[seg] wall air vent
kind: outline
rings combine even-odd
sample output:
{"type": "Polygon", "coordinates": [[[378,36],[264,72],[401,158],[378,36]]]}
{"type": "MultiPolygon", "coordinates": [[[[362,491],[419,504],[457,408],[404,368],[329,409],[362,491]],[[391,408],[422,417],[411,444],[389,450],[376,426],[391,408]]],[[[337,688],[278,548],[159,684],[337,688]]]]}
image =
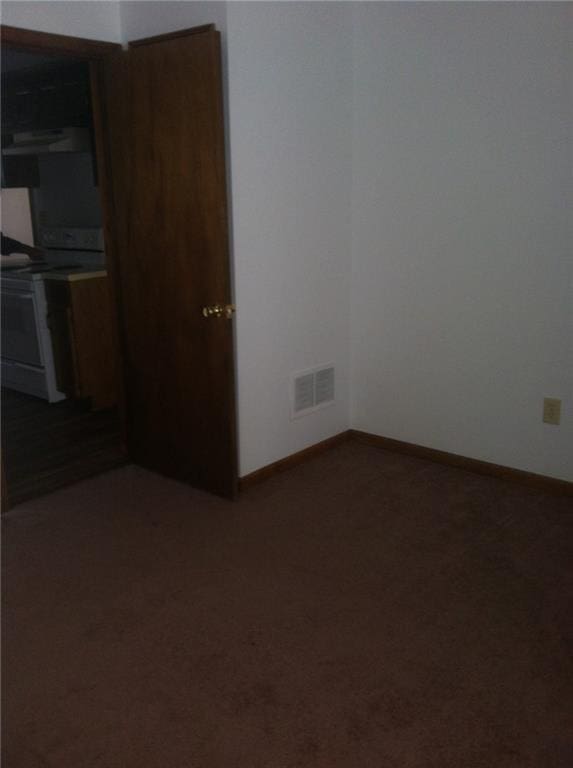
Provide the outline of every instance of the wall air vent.
{"type": "Polygon", "coordinates": [[[315,377],[313,373],[300,375],[294,379],[294,410],[296,414],[313,408],[315,403],[314,392],[314,385],[315,377]]]}
{"type": "Polygon", "coordinates": [[[334,367],[330,367],[316,371],[315,376],[315,405],[320,405],[325,404],[334,400],[334,367]]]}
{"type": "Polygon", "coordinates": [[[333,403],[335,398],[335,376],[334,366],[309,369],[297,373],[292,376],[292,402],[291,417],[296,418],[308,414],[333,403]]]}

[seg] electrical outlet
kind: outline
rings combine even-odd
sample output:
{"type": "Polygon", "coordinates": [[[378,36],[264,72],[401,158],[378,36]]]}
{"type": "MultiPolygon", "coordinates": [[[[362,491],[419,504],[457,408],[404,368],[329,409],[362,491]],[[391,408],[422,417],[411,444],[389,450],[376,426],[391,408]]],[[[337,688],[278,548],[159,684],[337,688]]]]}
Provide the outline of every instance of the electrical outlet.
{"type": "Polygon", "coordinates": [[[543,405],[543,422],[548,424],[559,425],[561,416],[561,400],[556,398],[544,398],[543,405]]]}

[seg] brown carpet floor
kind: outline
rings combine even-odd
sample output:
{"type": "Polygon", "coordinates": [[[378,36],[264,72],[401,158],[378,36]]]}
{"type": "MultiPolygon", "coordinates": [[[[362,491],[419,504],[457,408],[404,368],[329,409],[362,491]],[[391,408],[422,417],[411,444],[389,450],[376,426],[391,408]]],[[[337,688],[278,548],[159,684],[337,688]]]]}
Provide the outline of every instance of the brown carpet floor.
{"type": "Polygon", "coordinates": [[[5,518],[5,707],[5,768],[569,768],[573,767],[572,552],[573,521],[571,500],[350,442],[250,490],[235,504],[218,500],[134,467],[121,468],[13,509],[5,518]]]}

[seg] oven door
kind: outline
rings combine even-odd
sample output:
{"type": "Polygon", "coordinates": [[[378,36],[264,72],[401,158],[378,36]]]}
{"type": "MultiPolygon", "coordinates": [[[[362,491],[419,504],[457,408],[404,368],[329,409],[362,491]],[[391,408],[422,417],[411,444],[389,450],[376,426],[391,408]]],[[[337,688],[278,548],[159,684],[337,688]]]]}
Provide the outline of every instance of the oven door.
{"type": "Polygon", "coordinates": [[[35,297],[33,293],[3,288],[1,293],[2,305],[2,357],[17,362],[39,367],[43,365],[36,315],[35,297]]]}

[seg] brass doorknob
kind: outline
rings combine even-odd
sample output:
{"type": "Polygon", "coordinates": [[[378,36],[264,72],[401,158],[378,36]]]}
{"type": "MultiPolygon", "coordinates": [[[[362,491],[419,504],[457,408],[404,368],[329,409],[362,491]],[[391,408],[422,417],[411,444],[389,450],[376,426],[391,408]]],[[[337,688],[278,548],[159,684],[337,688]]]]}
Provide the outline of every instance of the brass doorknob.
{"type": "Polygon", "coordinates": [[[206,318],[214,317],[219,318],[231,319],[232,315],[237,310],[234,304],[217,304],[203,307],[202,312],[203,316],[206,318]]]}

